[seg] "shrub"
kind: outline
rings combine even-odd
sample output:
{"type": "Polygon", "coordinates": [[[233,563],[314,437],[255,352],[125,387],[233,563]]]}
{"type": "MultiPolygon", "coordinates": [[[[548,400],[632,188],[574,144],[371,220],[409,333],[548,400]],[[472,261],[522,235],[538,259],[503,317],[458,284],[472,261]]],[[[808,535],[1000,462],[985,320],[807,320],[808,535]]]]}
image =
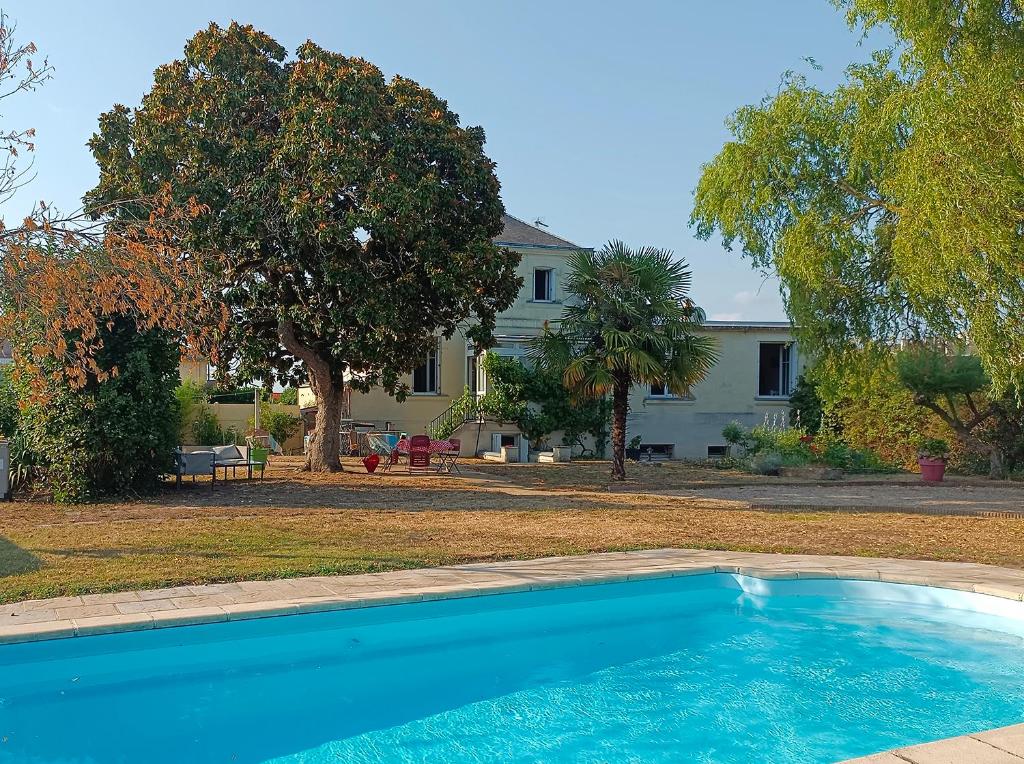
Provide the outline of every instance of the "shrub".
{"type": "Polygon", "coordinates": [[[191,427],[193,440],[198,445],[219,445],[226,442],[226,434],[222,429],[219,421],[209,406],[202,404],[195,411],[191,427]]]}
{"type": "Polygon", "coordinates": [[[760,474],[774,474],[780,466],[799,466],[815,463],[849,471],[872,472],[887,472],[896,471],[894,467],[869,449],[858,449],[851,446],[832,432],[821,431],[818,436],[810,436],[801,429],[794,427],[782,427],[766,418],[764,423],[748,431],[737,422],[732,422],[723,429],[723,436],[729,443],[743,447],[746,453],[744,457],[739,455],[730,460],[729,465],[760,474]]]}
{"type": "Polygon", "coordinates": [[[19,397],[10,373],[7,367],[0,367],[0,437],[14,437],[18,415],[18,401],[19,397]]]}
{"type": "Polygon", "coordinates": [[[747,448],[748,444],[748,432],[739,422],[734,420],[728,423],[722,430],[722,435],[726,442],[733,446],[738,446],[742,448],[747,448]]]}
{"type": "MultiPolygon", "coordinates": [[[[260,426],[271,434],[278,444],[282,445],[297,432],[301,425],[301,419],[286,412],[272,408],[268,402],[261,402],[260,409],[260,426]]],[[[249,423],[250,427],[255,425],[254,419],[250,418],[249,423]]]]}
{"type": "Polygon", "coordinates": [[[752,457],[749,462],[749,467],[750,471],[756,474],[769,475],[778,475],[781,468],[784,464],[784,459],[782,455],[777,452],[771,451],[770,452],[760,453],[752,457]]]}
{"type": "Polygon", "coordinates": [[[192,380],[184,380],[175,390],[175,397],[177,401],[179,412],[179,431],[178,435],[179,443],[184,443],[192,432],[194,423],[201,410],[205,407],[207,399],[206,388],[192,380]]]}
{"type": "Polygon", "coordinates": [[[298,405],[298,390],[294,387],[285,387],[280,395],[279,402],[284,405],[298,405]]]}
{"type": "Polygon", "coordinates": [[[117,374],[104,377],[90,373],[81,389],[50,376],[41,399],[33,401],[19,412],[18,425],[25,438],[25,449],[37,459],[56,502],[81,502],[113,494],[141,493],[156,488],[162,475],[170,471],[179,428],[179,410],[175,394],[179,356],[176,346],[163,331],[138,332],[130,320],[114,317],[105,323],[101,332],[102,345],[95,358],[100,369],[117,369],[117,374]]]}
{"type": "Polygon", "coordinates": [[[798,379],[790,399],[790,424],[805,431],[807,434],[816,435],[821,428],[824,409],[824,404],[818,392],[818,384],[802,373],[798,379]]]}

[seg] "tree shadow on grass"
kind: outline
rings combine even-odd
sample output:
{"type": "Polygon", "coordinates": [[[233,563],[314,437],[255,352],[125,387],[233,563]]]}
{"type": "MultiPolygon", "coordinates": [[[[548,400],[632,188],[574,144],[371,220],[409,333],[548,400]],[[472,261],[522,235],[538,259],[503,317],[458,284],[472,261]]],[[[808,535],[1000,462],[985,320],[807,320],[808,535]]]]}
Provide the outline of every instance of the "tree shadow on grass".
{"type": "Polygon", "coordinates": [[[38,570],[43,566],[41,560],[33,554],[22,548],[7,538],[0,536],[0,578],[8,576],[32,572],[38,570]]]}

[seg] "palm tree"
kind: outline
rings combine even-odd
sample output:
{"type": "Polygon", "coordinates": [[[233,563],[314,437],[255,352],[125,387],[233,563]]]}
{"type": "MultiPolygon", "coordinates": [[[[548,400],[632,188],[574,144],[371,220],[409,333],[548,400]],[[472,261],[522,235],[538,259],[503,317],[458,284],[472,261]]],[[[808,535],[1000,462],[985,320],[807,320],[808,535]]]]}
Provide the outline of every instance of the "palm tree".
{"type": "Polygon", "coordinates": [[[597,251],[578,250],[569,257],[570,274],[565,288],[570,296],[557,327],[548,329],[530,345],[530,358],[541,367],[563,370],[563,383],[573,395],[588,399],[612,394],[612,480],[625,479],[625,449],[629,391],[634,384],[664,384],[673,394],[686,395],[692,386],[703,379],[719,357],[714,339],[693,334],[704,322],[704,313],[688,297],[692,275],[685,262],[673,259],[672,251],[650,247],[632,250],[620,241],[613,241],[597,251]]]}

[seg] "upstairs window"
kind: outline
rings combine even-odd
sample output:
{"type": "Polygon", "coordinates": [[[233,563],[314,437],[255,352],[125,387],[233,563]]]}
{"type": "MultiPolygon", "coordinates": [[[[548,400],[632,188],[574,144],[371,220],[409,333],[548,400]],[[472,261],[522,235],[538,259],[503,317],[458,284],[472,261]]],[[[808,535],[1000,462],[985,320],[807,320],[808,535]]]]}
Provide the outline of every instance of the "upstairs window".
{"type": "Polygon", "coordinates": [[[533,297],[534,301],[549,302],[553,300],[553,270],[548,268],[536,268],[534,271],[534,290],[533,297]]]}
{"type": "Polygon", "coordinates": [[[793,382],[793,367],[792,360],[793,352],[791,343],[773,342],[760,343],[759,350],[758,387],[758,396],[784,398],[790,396],[793,382]]]}
{"type": "Polygon", "coordinates": [[[415,369],[413,373],[412,390],[414,394],[435,394],[439,392],[439,353],[436,345],[427,355],[425,363],[415,369]]]}

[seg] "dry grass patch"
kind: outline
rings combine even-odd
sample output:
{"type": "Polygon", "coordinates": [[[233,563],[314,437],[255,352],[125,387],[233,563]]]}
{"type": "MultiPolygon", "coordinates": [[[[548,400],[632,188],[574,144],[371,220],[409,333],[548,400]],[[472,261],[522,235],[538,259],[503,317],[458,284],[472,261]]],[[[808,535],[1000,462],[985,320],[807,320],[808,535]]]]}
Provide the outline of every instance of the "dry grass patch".
{"type": "Polygon", "coordinates": [[[891,514],[771,513],[684,506],[662,502],[642,509],[592,500],[590,510],[537,508],[526,511],[428,510],[409,512],[384,508],[351,510],[325,509],[278,510],[263,508],[212,507],[162,514],[175,508],[125,504],[118,517],[101,517],[110,507],[80,519],[58,518],[60,510],[40,505],[20,505],[15,516],[0,509],[0,603],[36,597],[229,580],[352,573],[480,561],[672,546],[734,550],[966,560],[1024,568],[1024,520],[942,517],[891,514]],[[160,509],[155,517],[146,517],[147,507],[160,509]]]}

